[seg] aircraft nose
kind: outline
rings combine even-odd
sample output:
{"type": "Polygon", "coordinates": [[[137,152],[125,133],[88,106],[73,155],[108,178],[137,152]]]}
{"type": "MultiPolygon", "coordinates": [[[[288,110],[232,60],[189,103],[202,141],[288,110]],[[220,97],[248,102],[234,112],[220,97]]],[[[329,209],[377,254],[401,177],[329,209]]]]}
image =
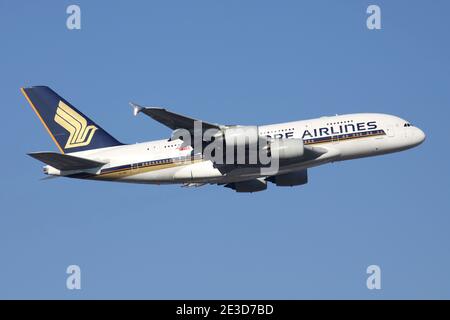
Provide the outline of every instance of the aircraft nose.
{"type": "Polygon", "coordinates": [[[426,137],[425,133],[420,129],[416,127],[414,127],[414,144],[417,145],[421,144],[425,139],[426,137]]]}

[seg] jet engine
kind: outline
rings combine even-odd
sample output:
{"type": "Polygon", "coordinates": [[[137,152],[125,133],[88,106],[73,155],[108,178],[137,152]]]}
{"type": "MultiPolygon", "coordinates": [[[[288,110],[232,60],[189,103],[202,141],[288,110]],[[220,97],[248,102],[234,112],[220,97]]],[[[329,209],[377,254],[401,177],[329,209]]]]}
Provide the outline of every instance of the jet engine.
{"type": "Polygon", "coordinates": [[[213,135],[214,139],[220,141],[218,149],[223,153],[225,159],[226,152],[231,152],[234,156],[234,160],[238,159],[237,164],[256,164],[258,160],[262,160],[263,151],[267,157],[281,161],[296,160],[302,158],[305,153],[303,139],[272,139],[259,136],[258,130],[258,126],[232,126],[220,130],[217,134],[213,135]]]}
{"type": "Polygon", "coordinates": [[[255,192],[262,191],[267,189],[267,182],[263,179],[254,179],[252,180],[251,180],[226,184],[225,187],[230,188],[236,191],[241,193],[246,192],[255,192]]]}
{"type": "Polygon", "coordinates": [[[293,186],[306,184],[308,181],[307,169],[306,169],[286,174],[277,175],[267,178],[267,180],[277,185],[278,186],[293,186]]]}
{"type": "Polygon", "coordinates": [[[223,136],[225,143],[225,148],[230,147],[235,147],[239,148],[241,147],[250,148],[254,147],[256,151],[258,144],[259,135],[258,130],[258,126],[234,126],[223,130],[223,136]]]}
{"type": "Polygon", "coordinates": [[[302,139],[275,139],[271,140],[268,148],[267,153],[269,157],[276,157],[280,160],[286,160],[297,159],[302,157],[304,153],[304,145],[302,139]]]}

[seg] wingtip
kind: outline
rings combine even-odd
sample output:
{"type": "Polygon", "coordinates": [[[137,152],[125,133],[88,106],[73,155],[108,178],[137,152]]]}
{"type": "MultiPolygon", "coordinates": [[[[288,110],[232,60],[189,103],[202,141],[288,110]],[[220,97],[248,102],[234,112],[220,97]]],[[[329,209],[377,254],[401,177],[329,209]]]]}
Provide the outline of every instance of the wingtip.
{"type": "Polygon", "coordinates": [[[135,103],[131,102],[129,102],[130,105],[133,109],[133,115],[136,116],[145,108],[135,103]]]}

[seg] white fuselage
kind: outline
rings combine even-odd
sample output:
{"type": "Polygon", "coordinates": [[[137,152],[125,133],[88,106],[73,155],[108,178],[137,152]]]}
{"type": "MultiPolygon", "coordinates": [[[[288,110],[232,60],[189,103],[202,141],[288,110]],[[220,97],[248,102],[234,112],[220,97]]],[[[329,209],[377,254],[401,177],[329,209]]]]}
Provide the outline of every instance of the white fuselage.
{"type": "MultiPolygon", "coordinates": [[[[260,126],[258,128],[259,135],[285,139],[294,138],[303,140],[305,146],[324,148],[327,152],[311,161],[301,161],[280,167],[279,172],[281,174],[308,168],[331,162],[378,155],[409,149],[421,143],[425,138],[425,134],[418,128],[410,125],[407,121],[395,116],[380,114],[363,113],[323,117],[315,119],[260,126]]],[[[193,156],[191,146],[181,148],[182,141],[157,140],[148,142],[84,151],[70,154],[77,156],[108,163],[102,168],[83,173],[71,172],[61,172],[51,167],[46,169],[49,174],[101,180],[138,183],[162,184],[179,183],[229,183],[262,177],[260,170],[253,168],[237,168],[225,174],[216,168],[212,161],[203,159],[199,156],[193,156]]]]}

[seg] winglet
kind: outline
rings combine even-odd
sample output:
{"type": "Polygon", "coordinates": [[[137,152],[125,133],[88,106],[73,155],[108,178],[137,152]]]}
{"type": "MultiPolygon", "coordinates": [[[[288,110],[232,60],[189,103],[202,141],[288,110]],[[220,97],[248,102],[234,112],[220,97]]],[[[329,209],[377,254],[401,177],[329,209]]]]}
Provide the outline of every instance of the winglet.
{"type": "Polygon", "coordinates": [[[145,108],[139,105],[132,102],[129,103],[133,109],[133,115],[135,116],[143,110],[145,109],[145,108]]]}

